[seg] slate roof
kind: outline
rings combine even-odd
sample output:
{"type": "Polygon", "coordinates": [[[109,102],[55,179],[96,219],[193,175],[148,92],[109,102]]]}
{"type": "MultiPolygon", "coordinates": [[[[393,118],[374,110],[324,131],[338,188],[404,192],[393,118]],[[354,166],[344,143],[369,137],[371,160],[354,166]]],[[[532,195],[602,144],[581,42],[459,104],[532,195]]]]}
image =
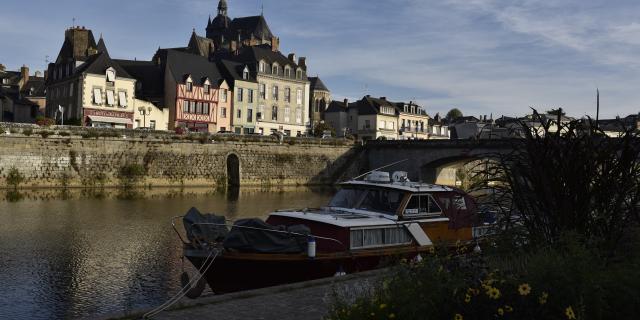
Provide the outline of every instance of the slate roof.
{"type": "Polygon", "coordinates": [[[235,87],[235,80],[238,80],[250,82],[256,82],[255,72],[255,68],[246,64],[235,62],[228,60],[219,60],[217,64],[222,75],[226,79],[230,86],[235,87]],[[249,79],[243,79],[243,73],[246,66],[249,70],[249,79]]]}
{"type": "Polygon", "coordinates": [[[393,103],[384,99],[378,98],[374,98],[369,96],[365,96],[360,100],[356,102],[356,106],[358,109],[358,115],[365,115],[380,114],[380,107],[384,106],[393,108],[395,111],[397,106],[393,103]]]}
{"type": "MultiPolygon", "coordinates": [[[[65,37],[65,40],[56,60],[56,64],[70,59],[74,59],[80,61],[88,60],[88,57],[84,56],[75,56],[74,53],[73,42],[72,44],[71,40],[65,37]]],[[[88,30],[88,48],[95,48],[97,47],[95,39],[91,30],[88,30]]]]}
{"type": "Polygon", "coordinates": [[[189,52],[200,55],[204,57],[209,57],[214,53],[215,47],[213,40],[204,37],[198,36],[194,30],[190,39],[188,47],[189,48],[189,52]]]}
{"type": "Polygon", "coordinates": [[[164,70],[161,65],[157,65],[151,61],[114,60],[134,78],[138,81],[136,87],[136,94],[138,98],[152,102],[160,108],[164,106],[164,70]]]}
{"type": "Polygon", "coordinates": [[[319,77],[310,77],[307,79],[311,82],[310,85],[311,89],[315,91],[325,91],[329,92],[330,91],[325,85],[319,77]]]}
{"type": "Polygon", "coordinates": [[[206,58],[201,56],[187,53],[176,50],[166,49],[162,49],[156,54],[161,56],[162,64],[167,67],[167,70],[177,83],[181,83],[186,75],[191,75],[193,82],[200,86],[202,81],[206,76],[212,84],[219,84],[224,78],[215,63],[211,62],[206,58]]]}
{"type": "Polygon", "coordinates": [[[345,101],[340,101],[332,100],[329,105],[325,111],[325,113],[342,112],[347,112],[350,105],[356,105],[352,103],[348,103],[346,106],[344,102],[345,101]]]}
{"type": "Polygon", "coordinates": [[[252,16],[236,18],[232,20],[229,26],[229,31],[227,32],[229,36],[236,36],[239,32],[244,40],[252,37],[252,34],[255,39],[264,39],[269,40],[274,36],[269,27],[266,21],[262,15],[258,16],[252,16]]]}
{"type": "MultiPolygon", "coordinates": [[[[276,62],[282,67],[286,65],[292,66],[295,71],[299,66],[294,62],[290,60],[277,50],[275,53],[269,45],[264,44],[257,46],[247,46],[240,48],[238,56],[228,51],[220,51],[216,53],[215,59],[220,60],[224,59],[253,65],[256,65],[258,61],[263,60],[269,64],[276,62]]],[[[305,74],[302,80],[307,80],[306,71],[305,74]]]]}
{"type": "Polygon", "coordinates": [[[97,54],[93,55],[83,64],[77,68],[75,70],[74,74],[78,74],[85,73],[101,75],[105,73],[106,69],[113,67],[116,71],[116,76],[126,78],[132,78],[130,74],[117,63],[113,60],[109,56],[108,52],[100,52],[97,54]]]}
{"type": "Polygon", "coordinates": [[[44,77],[39,77],[31,76],[27,82],[23,87],[22,92],[23,95],[29,97],[42,97],[46,96],[46,88],[45,81],[44,77]],[[31,90],[33,87],[33,91],[31,90]]]}

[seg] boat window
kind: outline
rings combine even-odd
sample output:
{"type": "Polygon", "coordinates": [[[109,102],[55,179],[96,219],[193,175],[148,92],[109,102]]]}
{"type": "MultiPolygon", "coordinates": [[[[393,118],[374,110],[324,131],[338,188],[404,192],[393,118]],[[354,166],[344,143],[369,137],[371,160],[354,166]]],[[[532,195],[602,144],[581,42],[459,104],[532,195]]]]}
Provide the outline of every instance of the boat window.
{"type": "Polygon", "coordinates": [[[404,194],[400,191],[394,190],[372,189],[368,190],[362,202],[359,206],[359,208],[373,211],[383,213],[392,214],[396,214],[397,210],[401,203],[404,194]]]}
{"type": "Polygon", "coordinates": [[[362,196],[365,190],[349,188],[345,188],[340,190],[332,199],[329,204],[330,207],[351,208],[355,208],[362,196]]]}
{"type": "Polygon", "coordinates": [[[362,248],[380,247],[398,245],[411,243],[412,239],[410,235],[404,227],[400,226],[393,226],[391,227],[383,227],[359,229],[352,229],[350,233],[350,239],[351,249],[362,248]]]}
{"type": "Polygon", "coordinates": [[[467,210],[466,202],[463,196],[455,196],[453,199],[453,204],[455,209],[463,210],[467,210]]]}
{"type": "Polygon", "coordinates": [[[441,215],[442,211],[441,209],[431,195],[413,195],[411,198],[404,211],[404,215],[407,217],[416,216],[421,216],[436,217],[441,215]]]}

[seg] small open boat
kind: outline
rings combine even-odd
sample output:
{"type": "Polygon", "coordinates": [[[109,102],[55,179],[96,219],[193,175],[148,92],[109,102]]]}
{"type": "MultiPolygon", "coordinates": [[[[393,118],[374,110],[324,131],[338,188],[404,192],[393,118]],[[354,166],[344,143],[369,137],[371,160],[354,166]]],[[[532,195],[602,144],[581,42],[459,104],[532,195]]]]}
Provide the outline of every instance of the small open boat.
{"type": "Polygon", "coordinates": [[[230,229],[223,216],[203,215],[193,208],[183,219],[187,236],[184,241],[184,255],[200,272],[215,293],[223,293],[329,277],[339,274],[359,272],[374,269],[389,261],[396,259],[421,259],[421,255],[432,250],[435,242],[472,244],[487,229],[478,218],[476,202],[473,198],[459,189],[443,186],[409,181],[405,172],[396,172],[391,175],[387,172],[373,171],[361,180],[354,180],[341,183],[341,188],[326,207],[316,209],[282,210],[271,213],[265,221],[254,219],[237,220],[230,229]]]}

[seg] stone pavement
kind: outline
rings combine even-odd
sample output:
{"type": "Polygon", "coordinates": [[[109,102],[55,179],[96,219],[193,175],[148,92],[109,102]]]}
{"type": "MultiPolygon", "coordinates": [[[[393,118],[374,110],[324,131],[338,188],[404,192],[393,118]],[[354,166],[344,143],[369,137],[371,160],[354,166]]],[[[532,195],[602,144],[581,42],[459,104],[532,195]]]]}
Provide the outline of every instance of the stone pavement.
{"type": "MultiPolygon", "coordinates": [[[[213,295],[195,300],[184,299],[169,310],[157,315],[152,319],[165,320],[179,320],[222,319],[226,320],[243,319],[276,319],[280,320],[321,319],[326,315],[331,295],[334,289],[342,292],[359,291],[373,283],[382,272],[378,270],[338,277],[268,288],[217,296],[213,295]]],[[[141,311],[120,319],[139,319],[147,311],[141,311]]]]}

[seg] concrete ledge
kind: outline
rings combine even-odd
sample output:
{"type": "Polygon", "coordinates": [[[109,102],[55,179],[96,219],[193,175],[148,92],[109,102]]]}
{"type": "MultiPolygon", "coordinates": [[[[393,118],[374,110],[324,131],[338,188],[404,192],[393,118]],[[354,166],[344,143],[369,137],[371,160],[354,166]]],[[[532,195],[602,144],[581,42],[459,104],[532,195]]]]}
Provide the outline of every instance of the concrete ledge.
{"type": "MultiPolygon", "coordinates": [[[[194,308],[220,304],[234,300],[239,300],[269,295],[302,289],[320,286],[337,284],[353,280],[369,278],[383,274],[388,269],[377,269],[343,276],[319,279],[315,280],[284,285],[221,295],[209,295],[193,300],[186,298],[181,299],[180,301],[165,311],[166,312],[194,308]]],[[[140,319],[146,313],[153,309],[147,309],[143,310],[136,310],[131,312],[106,315],[96,318],[103,320],[130,319],[140,319]]],[[[96,319],[94,316],[90,319],[96,319]]]]}

